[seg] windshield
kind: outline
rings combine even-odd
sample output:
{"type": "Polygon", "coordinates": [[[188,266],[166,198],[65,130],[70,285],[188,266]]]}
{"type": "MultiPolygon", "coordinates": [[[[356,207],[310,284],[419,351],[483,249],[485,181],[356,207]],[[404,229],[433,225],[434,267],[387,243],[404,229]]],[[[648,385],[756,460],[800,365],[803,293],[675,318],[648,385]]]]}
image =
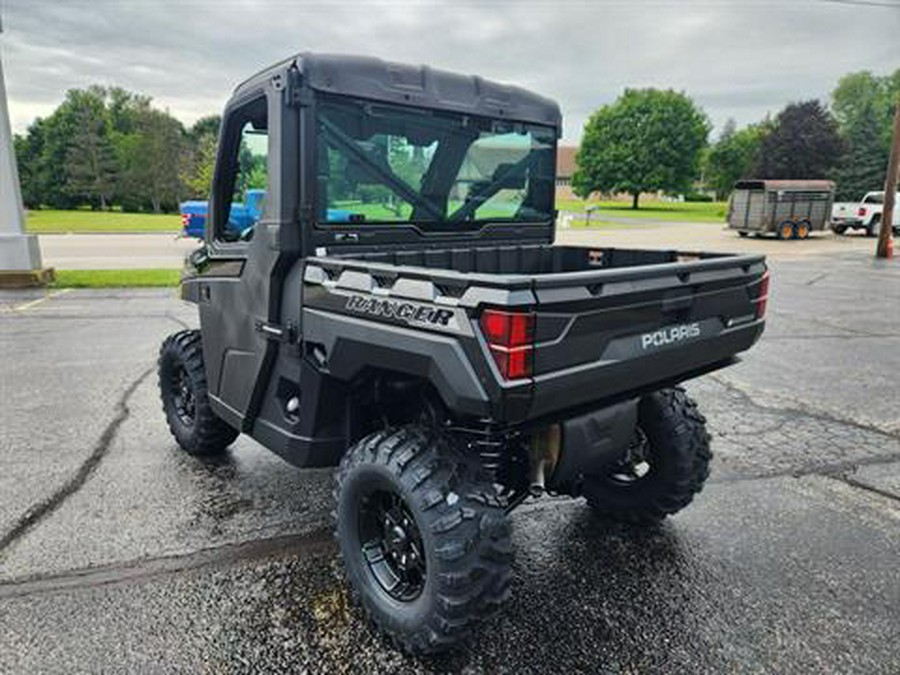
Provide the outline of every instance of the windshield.
{"type": "Polygon", "coordinates": [[[333,224],[395,223],[412,222],[434,229],[453,229],[488,221],[532,222],[552,219],[554,182],[555,131],[550,127],[409,108],[403,108],[343,99],[322,101],[318,114],[318,221],[333,224]]]}

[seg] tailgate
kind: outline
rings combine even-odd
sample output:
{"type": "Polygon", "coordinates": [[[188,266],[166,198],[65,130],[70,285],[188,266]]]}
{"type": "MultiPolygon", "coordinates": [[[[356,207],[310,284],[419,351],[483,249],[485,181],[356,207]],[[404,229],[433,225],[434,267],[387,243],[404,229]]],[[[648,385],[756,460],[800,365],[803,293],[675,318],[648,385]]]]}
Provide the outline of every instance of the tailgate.
{"type": "Polygon", "coordinates": [[[596,270],[535,277],[536,316],[533,370],[534,374],[533,401],[529,416],[534,417],[588,402],[617,398],[640,390],[670,384],[727,361],[756,342],[764,324],[757,302],[766,268],[763,256],[719,256],[678,254],[679,262],[626,267],[623,260],[596,270]]]}

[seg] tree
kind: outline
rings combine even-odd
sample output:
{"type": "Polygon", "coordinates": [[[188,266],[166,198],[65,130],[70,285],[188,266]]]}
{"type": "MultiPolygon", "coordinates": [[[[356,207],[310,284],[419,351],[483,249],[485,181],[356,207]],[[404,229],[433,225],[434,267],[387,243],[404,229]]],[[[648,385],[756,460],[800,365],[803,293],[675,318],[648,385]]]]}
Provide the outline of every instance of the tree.
{"type": "Polygon", "coordinates": [[[217,144],[216,137],[210,134],[204,134],[195,141],[189,151],[182,180],[188,191],[188,196],[199,199],[204,199],[208,196],[211,186],[217,150],[217,144]]]}
{"type": "Polygon", "coordinates": [[[210,115],[198,119],[189,130],[188,134],[193,140],[198,140],[208,135],[210,135],[217,140],[221,123],[221,115],[210,115]]]}
{"type": "Polygon", "coordinates": [[[701,152],[706,145],[710,124],[704,112],[685,94],[670,90],[642,89],[627,89],[615,103],[600,108],[588,120],[577,156],[578,168],[573,177],[573,187],[576,194],[585,199],[594,191],[630,193],[633,197],[632,208],[638,208],[640,192],[664,189],[669,192],[686,191],[697,174],[701,152]]]}
{"type": "Polygon", "coordinates": [[[183,128],[179,122],[163,111],[148,108],[141,111],[136,122],[136,133],[126,135],[120,146],[122,155],[125,190],[135,197],[148,204],[155,214],[167,209],[175,209],[181,193],[180,171],[184,149],[183,128]]]}
{"type": "Polygon", "coordinates": [[[218,133],[221,123],[221,117],[217,115],[211,115],[198,119],[188,131],[185,138],[186,144],[183,156],[182,174],[181,178],[189,197],[204,199],[209,195],[216,158],[218,133]]]}
{"type": "Polygon", "coordinates": [[[703,172],[705,184],[716,192],[716,199],[725,199],[731,191],[735,182],[742,178],[749,178],[757,158],[765,132],[765,123],[750,125],[737,131],[734,120],[728,119],[719,139],[706,153],[703,160],[703,172]]]}
{"type": "Polygon", "coordinates": [[[758,158],[753,172],[758,178],[781,179],[813,179],[825,177],[839,164],[844,146],[835,120],[818,100],[789,104],[776,117],[773,128],[762,140],[758,158]]]}
{"type": "Polygon", "coordinates": [[[26,208],[35,209],[40,207],[45,191],[44,184],[45,180],[41,160],[43,149],[43,134],[42,121],[38,118],[28,129],[25,136],[15,135],[14,140],[14,145],[23,202],[26,208]]]}
{"type": "Polygon", "coordinates": [[[66,191],[76,197],[85,197],[91,204],[99,203],[100,209],[105,210],[114,192],[118,178],[118,166],[113,147],[108,136],[107,109],[99,91],[75,92],[71,97],[74,110],[74,131],[66,155],[66,191]]]}
{"type": "Polygon", "coordinates": [[[865,192],[883,187],[891,139],[894,102],[900,91],[900,68],[891,75],[880,77],[866,71],[848,74],[842,77],[832,93],[832,107],[848,151],[833,174],[838,184],[837,189],[838,199],[858,200],[865,192]]]}
{"type": "Polygon", "coordinates": [[[875,104],[871,102],[859,111],[858,115],[850,125],[844,137],[847,151],[833,176],[837,184],[837,199],[843,201],[860,200],[865,193],[874,189],[881,189],[885,182],[888,149],[884,147],[880,137],[881,125],[875,104]]]}
{"type": "Polygon", "coordinates": [[[896,69],[892,74],[878,77],[866,70],[842,76],[832,94],[832,108],[842,133],[846,135],[858,124],[862,121],[863,116],[874,115],[878,122],[880,139],[886,154],[890,145],[894,107],[894,103],[900,91],[900,69],[896,69]]]}

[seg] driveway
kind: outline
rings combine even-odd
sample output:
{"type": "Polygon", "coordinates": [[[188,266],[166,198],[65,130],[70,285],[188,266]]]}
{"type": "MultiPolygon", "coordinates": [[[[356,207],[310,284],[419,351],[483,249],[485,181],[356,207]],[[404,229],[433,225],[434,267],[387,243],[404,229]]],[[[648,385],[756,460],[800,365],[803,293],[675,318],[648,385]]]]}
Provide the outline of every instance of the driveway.
{"type": "Polygon", "coordinates": [[[371,631],[348,596],[331,536],[330,472],[296,470],[245,437],[223,458],[203,461],[180,454],[164,427],[153,370],[156,350],[164,335],[195,323],[194,311],[165,290],[0,293],[0,463],[0,672],[137,672],[486,673],[600,672],[898,673],[900,612],[900,417],[896,376],[900,369],[900,264],[874,264],[868,255],[850,251],[774,262],[768,332],[739,365],[688,384],[709,419],[716,454],[711,482],[691,507],[657,527],[642,529],[598,521],[579,500],[546,498],[523,505],[512,517],[517,558],[511,604],[461,649],[439,658],[421,659],[400,655],[371,631]]]}

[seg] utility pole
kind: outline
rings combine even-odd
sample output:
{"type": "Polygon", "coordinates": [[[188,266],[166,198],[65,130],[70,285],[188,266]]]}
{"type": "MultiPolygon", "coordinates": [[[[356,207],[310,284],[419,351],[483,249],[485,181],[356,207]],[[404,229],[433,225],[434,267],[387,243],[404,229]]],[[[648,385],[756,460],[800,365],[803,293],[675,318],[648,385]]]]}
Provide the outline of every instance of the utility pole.
{"type": "Polygon", "coordinates": [[[893,258],[893,251],[892,230],[898,181],[900,169],[900,95],[898,95],[895,107],[892,142],[888,165],[880,230],[876,254],[876,258],[893,258]]]}
{"type": "MultiPolygon", "coordinates": [[[[24,234],[24,216],[17,168],[14,151],[2,66],[2,58],[0,58],[0,287],[24,287],[44,285],[53,278],[53,269],[43,269],[37,236],[24,234]]],[[[0,35],[2,35],[2,20],[0,20],[0,35]]]]}

